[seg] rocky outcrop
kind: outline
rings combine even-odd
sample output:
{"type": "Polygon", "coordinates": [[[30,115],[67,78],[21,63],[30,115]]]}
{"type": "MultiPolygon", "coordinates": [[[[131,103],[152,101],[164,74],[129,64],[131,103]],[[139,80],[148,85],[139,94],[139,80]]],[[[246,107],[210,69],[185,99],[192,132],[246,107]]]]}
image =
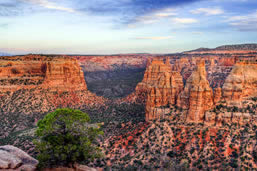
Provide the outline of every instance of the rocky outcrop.
{"type": "Polygon", "coordinates": [[[0,92],[5,92],[9,91],[13,92],[21,89],[44,88],[49,88],[54,91],[85,90],[87,89],[83,73],[77,61],[77,60],[62,56],[53,57],[49,57],[37,55],[26,55],[28,56],[6,57],[0,57],[0,92]]]}
{"type": "Polygon", "coordinates": [[[33,158],[23,151],[13,146],[7,145],[5,146],[0,146],[0,170],[18,170],[16,171],[22,170],[31,171],[36,170],[36,167],[38,163],[38,161],[33,158]]]}
{"type": "Polygon", "coordinates": [[[66,59],[64,60],[57,60],[53,62],[48,62],[45,64],[46,70],[45,79],[42,86],[54,90],[68,91],[71,90],[86,90],[87,88],[84,78],[84,74],[77,61],[73,59],[66,59]]]}
{"type": "Polygon", "coordinates": [[[88,91],[86,83],[84,79],[84,75],[76,59],[64,56],[52,56],[30,55],[25,56],[9,57],[0,57],[0,103],[1,113],[21,113],[25,114],[42,113],[48,112],[61,107],[74,107],[78,108],[85,105],[102,105],[105,101],[105,99],[94,94],[88,91]]]}
{"type": "Polygon", "coordinates": [[[199,61],[196,68],[188,79],[186,83],[186,85],[183,92],[179,95],[178,102],[178,106],[179,106],[184,109],[188,110],[188,114],[187,119],[188,121],[197,122],[203,122],[204,118],[204,112],[212,108],[213,104],[213,93],[208,81],[206,77],[205,63],[202,59],[200,62],[199,61]]]}
{"type": "Polygon", "coordinates": [[[222,89],[223,97],[226,101],[231,102],[233,103],[230,104],[236,104],[234,102],[240,102],[244,97],[257,95],[257,63],[254,61],[243,61],[241,62],[237,62],[237,63],[233,68],[230,74],[227,78],[224,84],[222,89]]]}
{"type": "Polygon", "coordinates": [[[183,81],[181,76],[178,71],[173,71],[168,58],[166,58],[165,64],[162,59],[154,59],[150,65],[149,63],[142,82],[137,85],[136,91],[141,91],[143,90],[147,92],[146,109],[146,120],[150,120],[158,118],[160,116],[160,112],[156,112],[156,111],[160,111],[155,109],[163,106],[171,105],[175,105],[176,103],[178,94],[180,93],[183,88],[183,81]]]}

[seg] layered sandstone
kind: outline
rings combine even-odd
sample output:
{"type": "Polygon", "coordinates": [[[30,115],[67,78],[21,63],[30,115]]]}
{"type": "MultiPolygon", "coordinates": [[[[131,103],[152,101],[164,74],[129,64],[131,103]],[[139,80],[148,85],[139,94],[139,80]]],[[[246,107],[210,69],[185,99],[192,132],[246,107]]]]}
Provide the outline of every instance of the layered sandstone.
{"type": "Polygon", "coordinates": [[[86,90],[87,88],[84,78],[84,74],[77,61],[73,59],[68,59],[64,60],[57,60],[53,62],[47,62],[46,65],[46,70],[45,79],[42,86],[45,87],[52,89],[65,91],[72,90],[86,90]]]}
{"type": "Polygon", "coordinates": [[[254,61],[238,61],[227,78],[224,84],[222,89],[223,97],[226,101],[231,102],[240,102],[244,97],[257,95],[257,63],[254,61]]]}
{"type": "Polygon", "coordinates": [[[205,67],[205,62],[202,60],[198,63],[196,68],[188,79],[185,86],[184,90],[180,95],[178,99],[178,106],[179,106],[184,109],[188,110],[188,114],[187,119],[188,121],[197,122],[202,122],[204,119],[204,112],[212,108],[213,104],[213,93],[211,88],[207,79],[205,67]]]}
{"type": "Polygon", "coordinates": [[[106,100],[88,91],[87,88],[83,73],[76,59],[63,56],[52,56],[30,55],[25,56],[9,57],[4,57],[0,58],[0,103],[1,113],[20,113],[24,114],[43,113],[49,112],[61,107],[70,107],[79,108],[83,106],[94,106],[103,105],[106,100]]]}
{"type": "Polygon", "coordinates": [[[163,60],[155,59],[152,62],[147,68],[144,77],[143,82],[139,83],[136,90],[138,91],[144,89],[142,90],[146,90],[147,94],[146,107],[146,120],[150,120],[155,119],[159,117],[160,112],[156,112],[156,111],[160,111],[155,109],[157,108],[169,105],[175,105],[177,100],[178,94],[182,91],[183,87],[183,81],[181,76],[178,71],[173,71],[169,62],[170,61],[167,57],[165,62],[164,64],[163,60]]]}
{"type": "Polygon", "coordinates": [[[85,90],[87,89],[83,73],[77,61],[73,59],[66,57],[49,57],[37,55],[26,55],[28,56],[6,57],[0,57],[0,92],[5,92],[9,91],[13,92],[21,89],[44,88],[49,88],[54,91],[85,90]]]}
{"type": "Polygon", "coordinates": [[[221,87],[218,87],[214,89],[214,104],[216,104],[221,100],[222,96],[222,91],[221,87]]]}

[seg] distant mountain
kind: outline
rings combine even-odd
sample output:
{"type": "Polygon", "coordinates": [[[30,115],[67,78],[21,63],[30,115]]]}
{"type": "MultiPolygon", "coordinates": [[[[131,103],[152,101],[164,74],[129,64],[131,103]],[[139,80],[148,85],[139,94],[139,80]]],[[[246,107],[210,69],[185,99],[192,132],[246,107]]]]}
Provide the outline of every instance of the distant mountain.
{"type": "Polygon", "coordinates": [[[253,43],[251,44],[243,44],[229,45],[225,45],[214,48],[199,48],[194,50],[188,51],[185,52],[199,52],[215,50],[220,51],[226,51],[241,50],[257,50],[257,44],[253,43]]]}
{"type": "Polygon", "coordinates": [[[214,49],[217,50],[257,50],[257,44],[239,44],[235,45],[228,45],[220,46],[214,49]]]}

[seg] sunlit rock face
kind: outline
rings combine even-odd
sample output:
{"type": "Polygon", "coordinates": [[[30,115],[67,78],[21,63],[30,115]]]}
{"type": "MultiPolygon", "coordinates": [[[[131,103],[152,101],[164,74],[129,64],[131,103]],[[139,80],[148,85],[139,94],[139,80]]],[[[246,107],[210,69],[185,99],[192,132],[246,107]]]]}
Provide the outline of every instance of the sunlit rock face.
{"type": "Polygon", "coordinates": [[[21,113],[26,114],[43,113],[55,110],[57,108],[68,107],[79,108],[85,106],[92,106],[103,105],[106,101],[103,97],[99,97],[87,90],[87,86],[84,79],[84,75],[76,59],[70,58],[72,57],[60,56],[25,55],[27,56],[5,57],[0,57],[0,108],[2,113],[21,113]]]}
{"type": "Polygon", "coordinates": [[[87,88],[84,78],[83,73],[77,61],[77,60],[66,57],[50,57],[35,55],[26,55],[28,56],[6,57],[0,57],[0,92],[12,91],[11,92],[21,89],[29,89],[38,87],[43,88],[52,89],[53,91],[86,90],[87,88]]]}
{"type": "Polygon", "coordinates": [[[222,89],[223,97],[224,99],[232,104],[240,103],[240,102],[244,97],[253,96],[257,95],[257,65],[256,61],[238,61],[227,78],[224,84],[222,89]]]}
{"type": "Polygon", "coordinates": [[[196,69],[193,72],[189,78],[188,78],[183,92],[179,95],[178,104],[181,108],[189,110],[188,111],[187,121],[198,122],[202,122],[204,119],[204,112],[212,108],[213,104],[213,92],[206,77],[205,63],[202,59],[197,65],[196,69]]]}
{"type": "Polygon", "coordinates": [[[142,82],[137,85],[136,91],[145,91],[147,95],[146,96],[146,120],[150,120],[158,118],[161,112],[159,112],[161,111],[154,109],[162,106],[166,106],[170,104],[175,105],[176,103],[178,94],[180,93],[183,88],[183,82],[182,77],[179,72],[172,70],[172,68],[169,62],[169,58],[166,58],[165,62],[161,59],[155,58],[150,64],[150,61],[148,62],[144,77],[142,82]]]}
{"type": "Polygon", "coordinates": [[[83,72],[80,67],[77,61],[72,59],[68,59],[70,60],[60,60],[52,62],[48,62],[46,65],[46,72],[45,79],[43,83],[43,87],[57,89],[65,91],[72,90],[86,90],[87,88],[84,78],[83,72]]]}

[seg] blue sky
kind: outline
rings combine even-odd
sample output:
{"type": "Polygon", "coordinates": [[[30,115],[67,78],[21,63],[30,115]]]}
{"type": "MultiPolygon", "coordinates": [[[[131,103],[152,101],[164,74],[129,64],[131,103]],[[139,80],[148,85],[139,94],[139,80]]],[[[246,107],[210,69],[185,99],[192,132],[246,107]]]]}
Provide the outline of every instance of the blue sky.
{"type": "Polygon", "coordinates": [[[77,54],[105,54],[128,53],[171,53],[184,51],[202,47],[214,47],[226,44],[251,43],[257,43],[257,0],[0,0],[0,51],[14,54],[35,53],[54,53],[77,54]]]}

